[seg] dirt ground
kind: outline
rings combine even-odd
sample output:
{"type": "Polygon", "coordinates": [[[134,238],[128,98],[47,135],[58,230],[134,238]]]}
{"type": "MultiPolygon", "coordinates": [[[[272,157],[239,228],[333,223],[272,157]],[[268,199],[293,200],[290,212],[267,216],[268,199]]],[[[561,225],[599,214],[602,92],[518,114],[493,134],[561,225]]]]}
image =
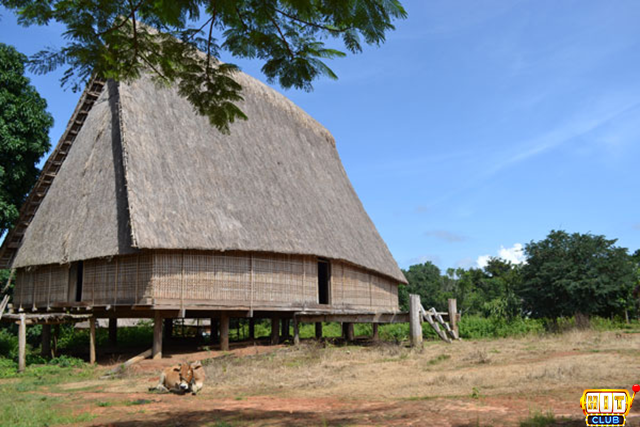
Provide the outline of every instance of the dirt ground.
{"type": "MultiPolygon", "coordinates": [[[[367,343],[347,346],[309,341],[298,347],[251,345],[238,346],[229,352],[203,351],[196,353],[171,353],[161,361],[145,360],[115,379],[95,379],[61,385],[48,393],[68,397],[74,413],[91,413],[96,417],[84,426],[216,426],[425,426],[516,426],[540,413],[546,421],[531,425],[585,426],[584,419],[578,402],[585,388],[630,388],[640,381],[640,334],[608,332],[572,332],[555,336],[458,342],[451,345],[439,342],[428,342],[421,352],[396,345],[367,343]],[[198,396],[149,393],[148,388],[156,384],[160,370],[179,361],[203,360],[207,375],[205,387],[198,396]]],[[[640,403],[631,410],[627,425],[640,427],[640,403]]],[[[101,372],[116,366],[105,361],[100,368],[101,372]]]]}

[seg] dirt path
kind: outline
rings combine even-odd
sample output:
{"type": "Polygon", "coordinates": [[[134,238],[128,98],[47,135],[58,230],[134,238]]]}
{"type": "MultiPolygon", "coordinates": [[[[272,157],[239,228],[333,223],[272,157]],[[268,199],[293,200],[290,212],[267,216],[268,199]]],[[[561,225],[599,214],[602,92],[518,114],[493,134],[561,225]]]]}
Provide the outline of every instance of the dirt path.
{"type": "MultiPolygon", "coordinates": [[[[252,346],[235,349],[230,353],[208,352],[175,354],[160,361],[144,361],[120,378],[112,380],[94,380],[63,384],[49,390],[48,394],[69,397],[74,413],[90,413],[95,417],[84,426],[144,427],[177,426],[240,427],[245,426],[517,426],[537,413],[548,417],[535,426],[585,426],[578,400],[584,389],[594,387],[630,389],[632,384],[640,380],[640,351],[640,334],[625,334],[585,332],[554,337],[465,342],[453,344],[429,343],[421,353],[394,345],[340,347],[309,342],[299,348],[280,346],[252,346]],[[148,387],[153,386],[161,369],[177,361],[205,360],[207,376],[206,388],[197,396],[156,395],[148,392],[148,387]]],[[[636,405],[628,420],[628,426],[640,425],[640,405],[636,405]]]]}

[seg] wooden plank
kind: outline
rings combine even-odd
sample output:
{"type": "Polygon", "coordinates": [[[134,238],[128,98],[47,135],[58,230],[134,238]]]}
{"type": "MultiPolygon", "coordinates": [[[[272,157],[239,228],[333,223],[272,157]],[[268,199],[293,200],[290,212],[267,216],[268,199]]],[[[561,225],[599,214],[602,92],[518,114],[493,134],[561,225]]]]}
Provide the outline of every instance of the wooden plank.
{"type": "Polygon", "coordinates": [[[342,323],[346,322],[357,323],[405,323],[409,322],[409,314],[405,313],[389,314],[391,313],[368,314],[316,314],[296,313],[294,316],[300,321],[305,323],[322,322],[338,322],[342,323]]]}
{"type": "Polygon", "coordinates": [[[116,374],[125,370],[132,365],[139,362],[152,356],[153,352],[152,347],[144,352],[141,353],[129,359],[125,362],[108,371],[106,374],[101,377],[101,379],[107,379],[116,374]]]}
{"type": "Polygon", "coordinates": [[[411,347],[417,347],[422,348],[423,339],[422,334],[422,323],[421,314],[422,308],[419,295],[411,294],[410,297],[410,331],[411,347]]]}

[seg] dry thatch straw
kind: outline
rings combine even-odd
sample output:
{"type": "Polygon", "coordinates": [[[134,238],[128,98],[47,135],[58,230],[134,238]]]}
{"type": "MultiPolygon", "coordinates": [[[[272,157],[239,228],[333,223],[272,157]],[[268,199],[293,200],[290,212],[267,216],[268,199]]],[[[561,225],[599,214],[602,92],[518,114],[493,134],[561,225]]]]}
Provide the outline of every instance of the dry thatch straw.
{"type": "Polygon", "coordinates": [[[132,253],[140,249],[181,249],[265,252],[316,256],[345,261],[374,271],[401,282],[406,281],[351,185],[339,158],[334,140],[328,131],[282,95],[241,72],[236,78],[242,84],[245,101],[239,105],[249,117],[249,121],[232,124],[230,135],[224,135],[211,126],[206,118],[196,114],[189,103],[173,89],[160,89],[145,77],[129,84],[109,82],[91,111],[27,231],[13,263],[14,267],[60,263],[132,253]]]}

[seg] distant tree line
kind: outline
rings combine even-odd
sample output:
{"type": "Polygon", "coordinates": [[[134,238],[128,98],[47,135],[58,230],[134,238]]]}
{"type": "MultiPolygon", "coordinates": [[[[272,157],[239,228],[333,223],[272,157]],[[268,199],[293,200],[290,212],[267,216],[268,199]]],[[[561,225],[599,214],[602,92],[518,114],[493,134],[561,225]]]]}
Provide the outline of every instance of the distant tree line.
{"type": "Polygon", "coordinates": [[[626,248],[616,246],[616,239],[608,239],[604,236],[552,230],[546,238],[537,242],[532,241],[525,246],[526,263],[514,264],[499,258],[491,258],[484,268],[456,269],[450,268],[443,272],[431,262],[411,266],[404,273],[409,283],[400,287],[399,293],[401,309],[408,310],[408,294],[419,294],[424,308],[447,309],[447,298],[456,298],[458,307],[463,313],[502,318],[508,320],[519,317],[555,319],[574,316],[639,317],[640,277],[640,249],[631,255],[626,248]]]}

